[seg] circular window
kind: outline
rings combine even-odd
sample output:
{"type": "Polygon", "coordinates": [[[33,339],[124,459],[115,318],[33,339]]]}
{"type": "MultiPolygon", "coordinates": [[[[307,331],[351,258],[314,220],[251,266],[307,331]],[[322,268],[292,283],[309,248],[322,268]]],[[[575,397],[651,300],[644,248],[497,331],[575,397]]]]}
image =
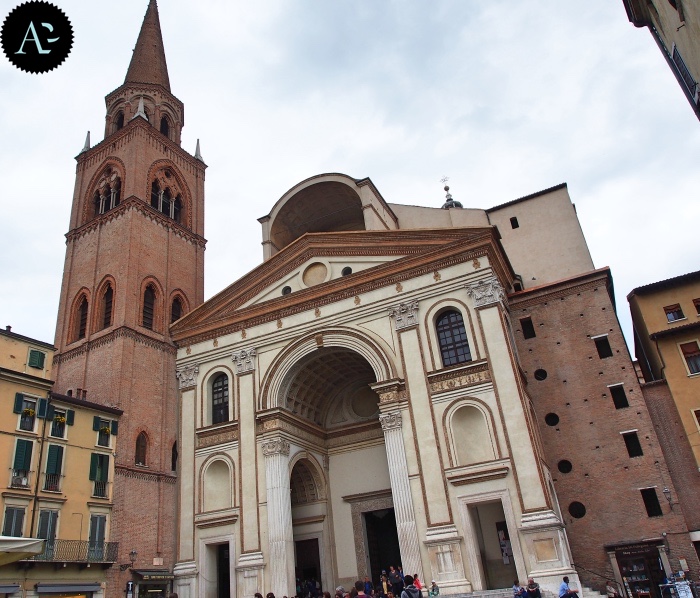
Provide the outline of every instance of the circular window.
{"type": "Polygon", "coordinates": [[[552,426],[556,426],[559,422],[560,420],[558,415],[554,413],[548,413],[545,417],[545,421],[547,425],[552,426]]]}
{"type": "Polygon", "coordinates": [[[535,380],[542,381],[546,379],[548,374],[547,374],[546,370],[542,369],[537,369],[534,373],[535,380]]]}
{"type": "Polygon", "coordinates": [[[285,286],[285,288],[284,286],[281,292],[283,296],[291,293],[292,290],[290,286],[285,286]]]}
{"type": "Polygon", "coordinates": [[[350,267],[346,267],[342,269],[341,274],[343,276],[347,276],[351,274],[352,274],[352,268],[350,267]]]}
{"type": "Polygon", "coordinates": [[[569,473],[571,472],[573,467],[571,462],[567,460],[561,460],[558,464],[558,468],[561,473],[569,473]]]}
{"type": "Polygon", "coordinates": [[[584,517],[586,513],[586,508],[581,502],[575,501],[570,504],[568,508],[569,514],[573,517],[578,519],[584,517]]]}

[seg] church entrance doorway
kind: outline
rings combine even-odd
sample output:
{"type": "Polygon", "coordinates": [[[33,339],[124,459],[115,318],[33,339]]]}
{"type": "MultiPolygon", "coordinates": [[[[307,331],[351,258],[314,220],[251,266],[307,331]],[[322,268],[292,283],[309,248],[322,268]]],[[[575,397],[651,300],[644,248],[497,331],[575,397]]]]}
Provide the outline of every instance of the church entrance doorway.
{"type": "Polygon", "coordinates": [[[371,579],[375,585],[379,582],[382,570],[388,570],[390,565],[397,566],[401,565],[401,558],[394,508],[387,508],[363,513],[367,542],[367,551],[369,559],[371,579]]]}
{"type": "Polygon", "coordinates": [[[501,501],[492,501],[470,506],[469,511],[475,536],[474,540],[477,544],[480,558],[480,563],[483,575],[484,589],[492,589],[507,588],[512,586],[512,581],[518,578],[513,551],[512,542],[501,501]]]}
{"type": "Polygon", "coordinates": [[[230,598],[230,567],[229,544],[221,544],[217,546],[217,598],[230,598]]]}
{"type": "Polygon", "coordinates": [[[295,568],[296,579],[301,591],[300,596],[304,597],[308,596],[312,587],[318,589],[316,582],[320,584],[321,576],[321,568],[318,538],[311,539],[301,540],[295,541],[295,553],[296,557],[295,568]]]}

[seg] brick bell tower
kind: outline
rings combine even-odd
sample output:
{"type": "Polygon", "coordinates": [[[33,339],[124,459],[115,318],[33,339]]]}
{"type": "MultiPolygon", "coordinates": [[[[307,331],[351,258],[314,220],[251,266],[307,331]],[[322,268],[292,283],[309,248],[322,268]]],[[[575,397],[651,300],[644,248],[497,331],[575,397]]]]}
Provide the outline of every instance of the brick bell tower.
{"type": "MultiPolygon", "coordinates": [[[[122,596],[128,580],[137,582],[140,592],[159,588],[134,571],[152,569],[172,572],[176,556],[176,488],[178,411],[174,345],[168,332],[171,323],[203,302],[204,228],[204,176],[206,167],[197,148],[194,157],[180,147],[185,107],[171,92],[156,2],[150,0],[124,83],[106,96],[105,140],[90,148],[89,137],[78,159],[55,341],[55,391],[123,409],[116,436],[111,437],[115,470],[106,497],[92,497],[90,504],[96,513],[107,514],[105,540],[119,542],[118,562],[109,570],[107,596],[122,596]],[[118,564],[129,563],[132,550],[138,553],[132,570],[120,571],[118,564]]],[[[167,593],[167,575],[156,576],[163,588],[167,593]]],[[[87,540],[91,530],[85,530],[81,539],[87,540]]],[[[89,475],[70,471],[64,475],[89,475]]]]}

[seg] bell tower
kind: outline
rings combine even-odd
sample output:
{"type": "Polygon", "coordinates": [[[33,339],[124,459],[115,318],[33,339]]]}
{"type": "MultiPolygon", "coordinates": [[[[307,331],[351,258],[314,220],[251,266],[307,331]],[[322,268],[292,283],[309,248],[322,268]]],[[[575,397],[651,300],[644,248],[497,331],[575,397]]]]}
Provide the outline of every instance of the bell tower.
{"type": "MultiPolygon", "coordinates": [[[[169,333],[170,324],[202,303],[204,254],[204,177],[206,167],[197,148],[194,157],[180,147],[185,107],[171,92],[156,0],[150,0],[124,83],[106,96],[105,138],[91,148],[89,138],[77,159],[77,171],[69,228],[55,340],[55,391],[123,409],[117,436],[112,438],[114,469],[107,498],[96,498],[90,503],[98,513],[107,513],[107,540],[119,542],[119,563],[129,563],[131,551],[138,553],[133,570],[158,569],[171,573],[176,557],[176,505],[178,405],[174,346],[169,333]]],[[[140,579],[114,565],[110,570],[108,597],[122,593],[127,581],[140,579]]],[[[69,475],[89,475],[86,471],[69,475]]]]}

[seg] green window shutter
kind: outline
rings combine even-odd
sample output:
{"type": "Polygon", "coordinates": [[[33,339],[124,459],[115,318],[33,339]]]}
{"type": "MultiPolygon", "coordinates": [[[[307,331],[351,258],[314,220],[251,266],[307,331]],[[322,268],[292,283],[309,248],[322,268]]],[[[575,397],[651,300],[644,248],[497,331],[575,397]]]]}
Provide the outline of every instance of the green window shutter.
{"type": "Polygon", "coordinates": [[[60,474],[61,472],[63,449],[63,447],[58,445],[50,445],[49,447],[47,460],[46,471],[47,474],[60,474]]]}
{"type": "Polygon", "coordinates": [[[91,456],[90,464],[89,479],[91,482],[96,480],[98,464],[98,459],[99,455],[94,453],[91,456]]]}
{"type": "Polygon", "coordinates": [[[44,418],[46,417],[47,407],[47,399],[43,398],[40,398],[38,402],[38,407],[37,412],[36,414],[38,418],[44,418]]]}
{"type": "Polygon", "coordinates": [[[46,413],[46,419],[51,420],[54,418],[55,414],[55,409],[53,405],[48,405],[46,413]]]}
{"type": "Polygon", "coordinates": [[[55,540],[56,532],[56,527],[58,515],[58,511],[48,510],[41,510],[39,517],[37,537],[46,540],[55,540]]]}
{"type": "Polygon", "coordinates": [[[45,354],[39,350],[30,349],[28,366],[36,368],[43,369],[45,360],[45,354]]]}
{"type": "Polygon", "coordinates": [[[31,467],[31,461],[33,442],[28,440],[18,439],[17,442],[13,469],[18,470],[29,471],[31,467]]]}
{"type": "Polygon", "coordinates": [[[109,455],[100,455],[100,466],[98,469],[97,481],[106,482],[108,481],[109,465],[109,455]]]}
{"type": "Polygon", "coordinates": [[[74,425],[75,411],[70,409],[68,409],[66,413],[66,424],[71,426],[74,425]]]}
{"type": "Polygon", "coordinates": [[[94,416],[93,419],[93,431],[99,431],[101,422],[101,420],[99,416],[94,416]]]}
{"type": "Polygon", "coordinates": [[[111,422],[111,434],[116,436],[118,433],[118,421],[114,420],[112,421],[111,422]]]}
{"type": "Polygon", "coordinates": [[[23,409],[24,397],[25,396],[21,393],[16,393],[15,396],[13,411],[15,413],[21,413],[23,409]]]}

